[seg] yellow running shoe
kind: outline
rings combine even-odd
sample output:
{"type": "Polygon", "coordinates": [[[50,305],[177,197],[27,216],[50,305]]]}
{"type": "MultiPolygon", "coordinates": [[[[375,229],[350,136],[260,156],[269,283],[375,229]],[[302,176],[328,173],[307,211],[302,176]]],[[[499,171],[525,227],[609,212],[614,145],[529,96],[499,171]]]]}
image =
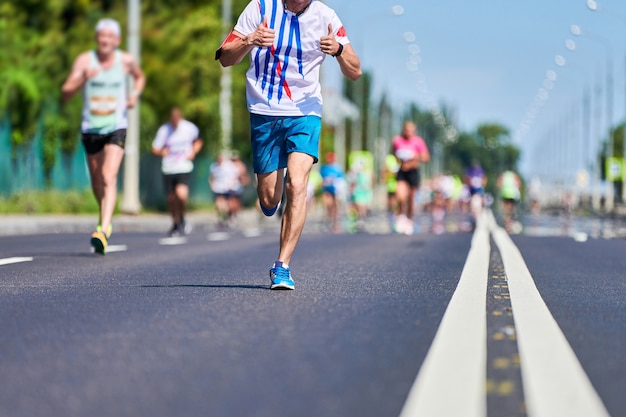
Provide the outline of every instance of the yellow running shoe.
{"type": "Polygon", "coordinates": [[[91,245],[93,246],[95,253],[101,254],[105,256],[108,245],[108,240],[106,235],[99,231],[95,231],[91,236],[91,245]]]}
{"type": "MultiPolygon", "coordinates": [[[[112,233],[112,224],[109,224],[107,231],[105,234],[106,238],[109,239],[112,233]]],[[[102,227],[99,223],[96,230],[96,231],[102,233],[102,227]]]]}

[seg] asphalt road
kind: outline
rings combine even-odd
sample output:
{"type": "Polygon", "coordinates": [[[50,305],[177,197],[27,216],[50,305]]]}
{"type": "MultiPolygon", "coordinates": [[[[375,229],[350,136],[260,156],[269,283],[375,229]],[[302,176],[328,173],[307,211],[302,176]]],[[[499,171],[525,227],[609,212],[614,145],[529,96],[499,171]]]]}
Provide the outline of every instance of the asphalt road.
{"type": "MultiPolygon", "coordinates": [[[[297,289],[293,292],[269,292],[268,269],[277,253],[277,232],[268,230],[258,237],[224,236],[193,233],[184,245],[162,245],[160,233],[118,233],[110,243],[120,250],[101,258],[89,252],[88,237],[82,234],[0,237],[0,417],[74,416],[398,416],[403,409],[463,273],[472,237],[468,234],[400,236],[359,234],[355,235],[304,234],[292,266],[297,289]],[[2,265],[2,261],[16,257],[33,258],[22,262],[2,265]]],[[[581,244],[569,238],[521,237],[515,238],[540,291],[611,417],[626,416],[626,265],[624,240],[590,240],[581,244]]],[[[501,415],[494,402],[489,402],[488,416],[501,415]]]]}

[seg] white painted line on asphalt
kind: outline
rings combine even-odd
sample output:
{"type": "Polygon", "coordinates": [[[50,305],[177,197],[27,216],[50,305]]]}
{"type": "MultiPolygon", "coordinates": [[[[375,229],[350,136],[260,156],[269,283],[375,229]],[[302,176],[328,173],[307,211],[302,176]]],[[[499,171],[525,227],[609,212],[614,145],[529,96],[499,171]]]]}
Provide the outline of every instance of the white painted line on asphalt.
{"type": "Polygon", "coordinates": [[[32,262],[33,261],[33,257],[10,257],[12,258],[8,258],[0,259],[0,266],[2,266],[12,264],[28,262],[32,262]]]}
{"type": "Polygon", "coordinates": [[[224,241],[229,239],[230,237],[229,233],[225,232],[213,232],[215,233],[210,233],[207,237],[208,240],[213,242],[218,241],[224,241]]]}
{"type": "Polygon", "coordinates": [[[127,251],[128,249],[127,245],[109,245],[107,249],[107,253],[122,252],[127,251]]]}
{"type": "Polygon", "coordinates": [[[182,245],[187,243],[187,238],[183,237],[167,237],[169,238],[165,238],[159,239],[159,244],[165,246],[171,246],[182,245]]]}
{"type": "Polygon", "coordinates": [[[454,416],[473,417],[486,417],[486,396],[485,392],[487,344],[486,321],[486,296],[490,253],[489,232],[485,219],[481,218],[472,240],[472,244],[457,287],[447,308],[434,340],[401,412],[400,417],[450,417],[454,416]]]}
{"type": "Polygon", "coordinates": [[[495,225],[495,220],[490,220],[495,241],[501,253],[507,276],[519,347],[522,377],[528,415],[530,417],[608,417],[609,415],[599,396],[592,385],[575,354],[541,296],[519,250],[505,231],[495,225]]]}
{"type": "MultiPolygon", "coordinates": [[[[106,253],[124,252],[128,250],[128,249],[127,245],[109,245],[107,248],[106,253]]],[[[89,249],[91,253],[95,253],[95,251],[93,247],[89,249]]]]}
{"type": "Polygon", "coordinates": [[[587,242],[588,238],[589,237],[587,233],[583,232],[576,232],[575,234],[574,232],[573,238],[576,242],[581,243],[587,242]]]}
{"type": "Polygon", "coordinates": [[[252,238],[261,236],[261,234],[262,234],[260,229],[247,229],[243,231],[243,236],[247,238],[252,238]]]}

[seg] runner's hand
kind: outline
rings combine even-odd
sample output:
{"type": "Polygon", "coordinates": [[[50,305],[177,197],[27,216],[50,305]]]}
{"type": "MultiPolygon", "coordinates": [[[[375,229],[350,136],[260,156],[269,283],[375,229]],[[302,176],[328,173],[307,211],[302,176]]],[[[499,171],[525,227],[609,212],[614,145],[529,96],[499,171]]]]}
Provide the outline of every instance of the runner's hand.
{"type": "Polygon", "coordinates": [[[334,34],[333,27],[332,29],[332,24],[328,24],[328,36],[323,36],[320,40],[320,46],[322,52],[329,55],[333,55],[337,53],[339,49],[339,44],[336,40],[334,34]]]}
{"type": "Polygon", "coordinates": [[[84,76],[85,80],[89,80],[97,76],[100,71],[100,68],[96,67],[89,67],[91,68],[87,68],[84,72],[84,76]]]}
{"type": "Polygon", "coordinates": [[[127,102],[127,108],[130,109],[134,108],[136,105],[138,99],[137,95],[132,94],[128,97],[127,102]]]}
{"type": "Polygon", "coordinates": [[[252,45],[260,47],[272,47],[275,37],[275,31],[269,28],[267,22],[267,17],[264,17],[263,22],[257,27],[256,31],[251,34],[246,38],[246,42],[248,45],[252,45]]]}

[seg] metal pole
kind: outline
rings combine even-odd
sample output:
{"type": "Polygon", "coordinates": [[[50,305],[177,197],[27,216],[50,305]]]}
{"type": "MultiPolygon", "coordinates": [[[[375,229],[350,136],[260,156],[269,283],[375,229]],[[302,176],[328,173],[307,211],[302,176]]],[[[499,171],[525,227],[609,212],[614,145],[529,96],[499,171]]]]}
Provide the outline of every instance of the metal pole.
{"type": "MultiPolygon", "coordinates": [[[[138,214],[141,209],[141,205],[139,197],[139,175],[140,169],[139,162],[139,98],[134,108],[128,110],[128,125],[125,149],[122,211],[131,214],[138,214]]],[[[140,62],[140,0],[129,0],[128,5],[128,51],[135,59],[139,66],[140,62]]],[[[134,82],[131,76],[129,83],[130,91],[132,91],[134,82]]]]}
{"type": "MultiPolygon", "coordinates": [[[[607,101],[606,108],[606,120],[608,132],[606,160],[609,161],[613,156],[614,152],[613,148],[614,144],[613,135],[613,61],[611,55],[610,48],[607,48],[608,53],[607,60],[607,88],[606,97],[607,101]]],[[[608,211],[612,211],[614,206],[614,185],[613,180],[609,177],[609,173],[606,173],[607,179],[606,208],[608,211]]],[[[607,169],[604,166],[603,169],[607,169]]]]}
{"type": "MultiPolygon", "coordinates": [[[[587,6],[590,10],[595,11],[601,11],[605,14],[626,24],[626,16],[604,8],[605,7],[599,7],[599,5],[596,1],[588,0],[587,2],[587,6]]],[[[624,123],[622,132],[623,134],[623,153],[622,155],[624,159],[623,164],[626,159],[626,116],[623,122],[624,123]]],[[[626,201],[626,178],[622,178],[621,202],[626,201]]],[[[625,90],[626,88],[626,76],[625,78],[625,90]]],[[[624,110],[626,113],[626,102],[624,110]]],[[[626,70],[626,61],[625,63],[625,72],[626,70]]],[[[626,98],[626,91],[625,93],[625,100],[626,98]]],[[[612,133],[611,135],[611,142],[612,140],[612,133]]],[[[611,152],[613,151],[611,148],[611,152]]]]}
{"type": "Polygon", "coordinates": [[[589,179],[588,183],[589,198],[591,195],[591,175],[590,152],[589,150],[591,141],[591,92],[591,87],[585,87],[585,90],[583,98],[582,116],[583,130],[583,168],[587,173],[589,179]]]}
{"type": "MultiPolygon", "coordinates": [[[[622,163],[626,165],[626,116],[625,116],[623,122],[622,120],[623,125],[622,132],[622,146],[623,150],[622,155],[623,159],[622,163]]],[[[626,172],[622,172],[623,175],[622,180],[621,201],[622,203],[626,202],[626,172]]],[[[625,74],[624,81],[624,89],[625,87],[624,98],[625,98],[624,109],[625,114],[626,114],[626,58],[625,56],[624,67],[625,74]]],[[[626,166],[624,166],[623,169],[626,170],[626,166]]]]}
{"type": "MultiPolygon", "coordinates": [[[[220,87],[221,85],[220,98],[221,138],[221,145],[223,149],[232,149],[232,143],[232,71],[230,67],[223,68],[221,74],[220,87]]],[[[223,0],[222,9],[223,37],[227,37],[231,29],[232,0],[223,0]]]]}
{"type": "MultiPolygon", "coordinates": [[[[600,180],[599,154],[600,146],[594,148],[592,153],[594,170],[593,179],[593,194],[592,205],[594,210],[598,210],[600,206],[599,184],[600,180]]],[[[601,104],[602,90],[601,83],[598,81],[596,85],[595,94],[596,92],[596,107],[594,127],[594,135],[596,138],[596,144],[601,146],[601,136],[602,102],[601,104]]]]}

